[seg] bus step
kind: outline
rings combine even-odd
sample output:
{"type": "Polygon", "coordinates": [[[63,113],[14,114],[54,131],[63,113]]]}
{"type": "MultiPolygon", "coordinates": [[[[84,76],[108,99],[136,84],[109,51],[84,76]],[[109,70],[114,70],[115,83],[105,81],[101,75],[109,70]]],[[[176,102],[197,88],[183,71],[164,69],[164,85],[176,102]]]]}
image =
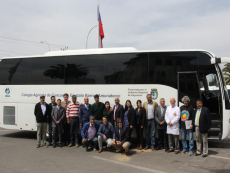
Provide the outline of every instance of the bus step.
{"type": "Polygon", "coordinates": [[[209,136],[208,139],[211,140],[219,140],[219,136],[209,136]]]}
{"type": "Polygon", "coordinates": [[[210,128],[210,131],[220,131],[220,128],[210,128]]]}

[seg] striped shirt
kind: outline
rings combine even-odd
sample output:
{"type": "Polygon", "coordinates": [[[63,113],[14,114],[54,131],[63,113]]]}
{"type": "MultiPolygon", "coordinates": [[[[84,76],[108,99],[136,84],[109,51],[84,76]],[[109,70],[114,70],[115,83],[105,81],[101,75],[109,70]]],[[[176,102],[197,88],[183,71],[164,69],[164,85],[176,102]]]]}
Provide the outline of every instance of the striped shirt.
{"type": "Polygon", "coordinates": [[[70,102],[67,107],[66,113],[66,117],[71,117],[69,118],[74,117],[79,117],[80,104],[81,103],[77,102],[75,104],[72,102],[70,102]]]}

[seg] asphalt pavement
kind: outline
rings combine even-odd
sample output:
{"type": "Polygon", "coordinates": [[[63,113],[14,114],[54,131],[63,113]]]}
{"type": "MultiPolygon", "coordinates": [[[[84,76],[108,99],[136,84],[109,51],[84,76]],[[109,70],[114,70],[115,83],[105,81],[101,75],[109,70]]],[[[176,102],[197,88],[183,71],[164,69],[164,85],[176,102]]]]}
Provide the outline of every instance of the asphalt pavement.
{"type": "Polygon", "coordinates": [[[211,172],[216,173],[230,173],[230,135],[228,139],[221,141],[214,140],[209,142],[209,156],[205,158],[198,156],[190,156],[187,154],[180,154],[176,155],[173,153],[167,153],[163,150],[156,151],[131,149],[130,152],[130,156],[126,156],[124,153],[120,154],[115,153],[115,150],[109,151],[104,151],[101,153],[94,151],[86,152],[84,148],[81,147],[77,148],[73,147],[53,148],[51,146],[47,148],[44,147],[36,148],[36,132],[32,131],[26,131],[8,130],[0,128],[0,173],[42,173],[40,172],[49,173],[73,173],[107,172],[111,173],[116,172],[122,173],[125,172],[138,173],[142,172],[167,173],[185,173],[183,172],[190,173],[207,173],[211,172]]]}

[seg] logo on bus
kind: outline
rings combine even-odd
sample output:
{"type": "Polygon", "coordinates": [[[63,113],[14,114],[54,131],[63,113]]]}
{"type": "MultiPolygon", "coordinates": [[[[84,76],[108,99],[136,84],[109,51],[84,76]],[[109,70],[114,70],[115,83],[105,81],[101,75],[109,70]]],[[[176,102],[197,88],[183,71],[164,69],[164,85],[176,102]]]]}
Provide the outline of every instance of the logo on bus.
{"type": "Polygon", "coordinates": [[[156,100],[158,97],[158,93],[157,89],[151,89],[150,95],[151,94],[153,100],[156,100]]]}
{"type": "Polygon", "coordinates": [[[6,93],[5,97],[10,97],[10,89],[8,88],[5,89],[5,95],[6,93]]]}

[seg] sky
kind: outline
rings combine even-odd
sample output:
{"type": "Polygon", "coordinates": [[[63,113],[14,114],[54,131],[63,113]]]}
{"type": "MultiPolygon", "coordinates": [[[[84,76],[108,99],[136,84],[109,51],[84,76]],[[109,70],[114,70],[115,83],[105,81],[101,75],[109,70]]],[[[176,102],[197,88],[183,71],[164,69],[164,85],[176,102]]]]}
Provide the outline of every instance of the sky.
{"type": "MultiPolygon", "coordinates": [[[[100,0],[100,10],[105,36],[103,40],[103,44],[105,48],[118,47],[134,47],[139,50],[186,49],[204,49],[213,53],[218,57],[230,57],[230,0],[166,0],[162,1],[156,0],[100,0]]],[[[66,1],[62,0],[41,0],[37,1],[25,0],[9,0],[5,1],[1,1],[0,12],[0,58],[8,56],[35,55],[42,55],[49,51],[49,46],[45,43],[40,42],[45,41],[50,44],[51,52],[68,46],[68,49],[85,49],[87,36],[91,28],[97,25],[97,10],[98,0],[70,0],[66,1]]],[[[97,48],[97,34],[98,30],[96,26],[91,32],[88,39],[88,48],[97,48]]]]}

